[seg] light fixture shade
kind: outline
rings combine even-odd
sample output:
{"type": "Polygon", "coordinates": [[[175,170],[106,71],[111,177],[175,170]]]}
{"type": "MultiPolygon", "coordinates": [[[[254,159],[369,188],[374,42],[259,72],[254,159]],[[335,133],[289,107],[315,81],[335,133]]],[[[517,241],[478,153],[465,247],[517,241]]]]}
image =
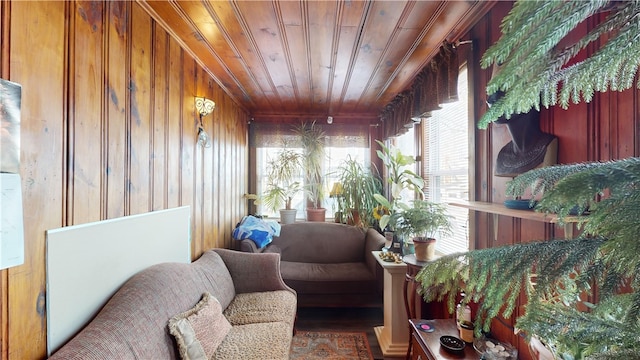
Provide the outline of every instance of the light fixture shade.
{"type": "Polygon", "coordinates": [[[343,194],[343,187],[341,183],[339,182],[335,182],[333,185],[332,189],[330,191],[330,198],[342,196],[343,194]]]}
{"type": "Polygon", "coordinates": [[[203,127],[199,125],[198,130],[198,142],[202,147],[207,148],[211,147],[211,141],[210,137],[203,127]]]}
{"type": "Polygon", "coordinates": [[[205,116],[211,113],[215,108],[215,104],[212,100],[201,97],[196,97],[195,100],[195,105],[196,109],[201,116],[205,116]]]}

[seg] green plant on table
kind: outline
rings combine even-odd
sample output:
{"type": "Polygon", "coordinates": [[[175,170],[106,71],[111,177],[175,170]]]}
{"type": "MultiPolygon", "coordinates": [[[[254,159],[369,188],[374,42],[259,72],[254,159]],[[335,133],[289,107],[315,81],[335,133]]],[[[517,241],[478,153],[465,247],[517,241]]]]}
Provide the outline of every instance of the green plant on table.
{"type": "Polygon", "coordinates": [[[452,226],[450,217],[446,214],[446,208],[444,204],[435,203],[425,200],[416,199],[412,202],[412,206],[400,212],[396,227],[396,231],[404,237],[409,238],[417,237],[430,238],[435,238],[436,232],[451,233],[452,226]]]}

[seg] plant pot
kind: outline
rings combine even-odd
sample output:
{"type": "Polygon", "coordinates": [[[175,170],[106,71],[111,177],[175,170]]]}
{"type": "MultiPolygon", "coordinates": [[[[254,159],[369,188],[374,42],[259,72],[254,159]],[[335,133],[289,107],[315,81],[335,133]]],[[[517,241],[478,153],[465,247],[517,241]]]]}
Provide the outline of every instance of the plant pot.
{"type": "Polygon", "coordinates": [[[352,215],[348,218],[347,223],[349,225],[358,226],[360,223],[360,214],[358,210],[356,209],[350,209],[350,214],[352,215]]]}
{"type": "Polygon", "coordinates": [[[432,261],[435,257],[435,253],[436,239],[432,238],[422,237],[417,237],[413,239],[415,251],[415,256],[417,261],[432,261]]]}
{"type": "Polygon", "coordinates": [[[325,222],[325,217],[326,209],[324,208],[308,208],[306,209],[307,213],[307,221],[321,222],[325,222]]]}
{"type": "Polygon", "coordinates": [[[296,218],[297,210],[295,209],[281,209],[280,212],[280,223],[283,224],[291,224],[295,222],[296,218]]]}

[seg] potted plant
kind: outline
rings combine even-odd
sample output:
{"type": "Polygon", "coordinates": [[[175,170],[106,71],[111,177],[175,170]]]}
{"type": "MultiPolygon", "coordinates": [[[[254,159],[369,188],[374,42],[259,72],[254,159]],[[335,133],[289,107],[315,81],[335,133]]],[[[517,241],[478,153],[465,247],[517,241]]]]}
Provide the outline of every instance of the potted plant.
{"type": "Polygon", "coordinates": [[[314,121],[310,123],[304,122],[294,127],[294,131],[299,137],[303,150],[302,168],[304,169],[305,181],[304,187],[308,198],[307,217],[307,221],[325,221],[325,217],[326,209],[322,207],[325,193],[325,177],[322,172],[322,168],[325,156],[324,146],[326,135],[324,131],[314,121]]]}
{"type": "Polygon", "coordinates": [[[405,240],[403,234],[397,231],[398,223],[401,217],[401,212],[409,209],[410,207],[402,198],[404,190],[411,190],[415,192],[418,198],[423,198],[423,192],[424,180],[411,169],[411,165],[415,164],[415,159],[411,156],[402,154],[398,148],[385,146],[381,141],[375,140],[383,150],[377,150],[377,155],[381,159],[387,170],[387,176],[386,180],[389,186],[390,192],[390,200],[381,194],[374,194],[375,200],[380,204],[382,209],[379,224],[380,228],[385,232],[385,236],[388,236],[386,232],[392,233],[393,240],[391,251],[402,252],[402,247],[405,240]]]}
{"type": "Polygon", "coordinates": [[[338,203],[338,210],[342,215],[342,222],[365,228],[372,226],[376,221],[371,211],[377,204],[374,194],[382,192],[382,182],[375,168],[368,168],[364,166],[359,162],[349,156],[340,165],[337,172],[339,181],[341,185],[341,197],[338,203]]]}
{"type": "Polygon", "coordinates": [[[265,191],[261,197],[261,201],[265,206],[273,211],[280,211],[282,225],[295,222],[296,214],[296,209],[292,208],[292,200],[295,195],[302,190],[302,184],[295,179],[301,176],[302,166],[302,154],[296,151],[289,149],[285,149],[276,154],[278,155],[268,161],[267,170],[267,186],[265,191]]]}
{"type": "Polygon", "coordinates": [[[442,204],[435,203],[425,200],[414,200],[412,206],[399,213],[399,220],[397,226],[397,231],[406,239],[411,239],[415,247],[415,252],[416,260],[421,261],[426,261],[433,260],[434,256],[436,236],[437,233],[450,233],[452,228],[449,216],[446,213],[446,207],[442,204]]]}

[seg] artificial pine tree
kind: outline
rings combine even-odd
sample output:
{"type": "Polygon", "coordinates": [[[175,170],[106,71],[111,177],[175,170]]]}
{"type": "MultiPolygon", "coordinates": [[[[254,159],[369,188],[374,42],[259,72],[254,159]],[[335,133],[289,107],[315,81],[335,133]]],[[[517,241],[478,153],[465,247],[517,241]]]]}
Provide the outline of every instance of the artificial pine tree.
{"type": "MultiPolygon", "coordinates": [[[[465,300],[478,303],[476,328],[488,330],[491,320],[498,316],[510,317],[522,292],[528,299],[523,316],[516,319],[516,326],[527,336],[535,335],[549,345],[559,359],[640,359],[640,158],[630,158],[611,162],[561,165],[532,170],[513,179],[507,186],[507,195],[520,196],[530,189],[532,196],[541,198],[535,210],[557,213],[561,223],[572,213],[590,212],[579,221],[580,234],[574,239],[542,241],[473,251],[446,256],[424,267],[417,277],[421,283],[426,301],[447,299],[450,311],[454,309],[454,297],[445,295],[463,290],[466,294],[465,300]],[[584,296],[597,286],[597,300],[584,296]]],[[[482,65],[485,69],[495,63],[501,63],[501,71],[487,86],[488,95],[501,90],[507,94],[491,107],[481,120],[480,127],[486,127],[491,121],[542,106],[560,105],[567,108],[569,102],[590,101],[595,91],[622,90],[632,87],[640,61],[640,1],[592,1],[518,1],[500,25],[504,35],[483,56],[482,65]],[[608,13],[607,18],[576,43],[559,46],[565,35],[588,17],[603,11],[608,13]],[[578,51],[595,41],[604,42],[594,54],[585,60],[568,65],[578,51]]]]}
{"type": "Polygon", "coordinates": [[[501,64],[500,72],[491,79],[487,86],[488,95],[501,91],[507,94],[489,109],[479,122],[479,127],[483,128],[503,115],[509,118],[512,114],[525,113],[534,108],[539,109],[541,104],[546,107],[559,104],[565,109],[570,103],[589,102],[596,91],[603,92],[608,90],[621,91],[631,87],[638,69],[640,57],[640,1],[571,0],[567,1],[521,1],[516,2],[501,24],[502,37],[482,55],[481,65],[484,69],[496,64],[501,64]],[[608,14],[605,20],[576,42],[567,44],[565,36],[578,25],[598,12],[608,14]],[[596,46],[605,41],[593,55],[582,61],[575,62],[574,56],[589,45],[596,46]]]}

